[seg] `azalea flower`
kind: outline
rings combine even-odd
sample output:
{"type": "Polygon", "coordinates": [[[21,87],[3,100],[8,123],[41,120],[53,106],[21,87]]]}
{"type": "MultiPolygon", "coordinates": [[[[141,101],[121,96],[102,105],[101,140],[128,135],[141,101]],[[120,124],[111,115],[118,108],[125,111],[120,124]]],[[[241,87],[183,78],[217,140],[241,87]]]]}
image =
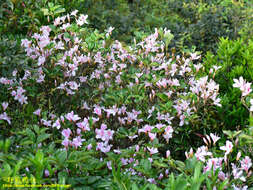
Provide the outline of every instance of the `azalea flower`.
{"type": "Polygon", "coordinates": [[[149,132],[148,134],[151,141],[152,141],[156,138],[156,134],[154,133],[149,132]]]}
{"type": "Polygon", "coordinates": [[[41,119],[42,124],[49,127],[51,126],[51,122],[53,121],[48,120],[50,121],[44,120],[46,119],[41,119]]]}
{"type": "Polygon", "coordinates": [[[249,169],[252,165],[252,162],[250,158],[247,156],[241,161],[240,160],[241,166],[241,168],[245,170],[246,172],[247,174],[249,169]]]}
{"type": "Polygon", "coordinates": [[[85,119],[81,122],[77,123],[77,126],[83,130],[84,131],[90,131],[89,124],[89,122],[87,118],[83,118],[85,119]]]}
{"type": "Polygon", "coordinates": [[[100,150],[101,152],[105,153],[109,152],[112,146],[113,145],[108,145],[108,143],[106,142],[102,143],[104,142],[101,142],[97,143],[97,145],[96,150],[100,150]]]}
{"type": "Polygon", "coordinates": [[[75,148],[80,147],[81,147],[82,143],[82,141],[83,141],[85,140],[80,138],[82,137],[79,136],[75,138],[74,137],[72,144],[75,148]]]}
{"type": "Polygon", "coordinates": [[[227,140],[226,143],[226,145],[219,148],[222,150],[226,151],[225,154],[226,155],[230,153],[231,151],[232,153],[233,146],[232,142],[231,142],[227,140]]]}
{"type": "Polygon", "coordinates": [[[66,139],[67,139],[71,136],[69,135],[73,133],[71,131],[68,127],[66,130],[65,128],[62,132],[62,134],[65,138],[66,139]]]}
{"type": "Polygon", "coordinates": [[[92,148],[92,144],[88,144],[90,145],[87,145],[87,150],[91,150],[92,148]]]}
{"type": "Polygon", "coordinates": [[[238,168],[237,168],[235,164],[231,163],[233,171],[232,169],[232,173],[234,177],[234,179],[239,179],[244,182],[246,181],[245,177],[243,175],[243,171],[238,168]]]}
{"type": "Polygon", "coordinates": [[[170,155],[170,150],[167,150],[166,153],[166,157],[167,159],[170,155]]]}
{"type": "Polygon", "coordinates": [[[202,146],[198,148],[195,154],[195,155],[198,161],[199,160],[203,162],[205,162],[205,157],[208,156],[212,156],[212,153],[210,152],[208,152],[208,148],[206,146],[202,146]]]}
{"type": "Polygon", "coordinates": [[[9,102],[3,102],[2,105],[4,112],[6,110],[9,104],[7,103],[9,102]]]}
{"type": "Polygon", "coordinates": [[[251,87],[251,83],[247,83],[243,78],[242,76],[238,79],[240,80],[237,79],[233,79],[234,82],[233,87],[238,88],[242,91],[242,96],[246,96],[252,91],[251,87]]]}
{"type": "Polygon", "coordinates": [[[89,23],[87,21],[88,15],[85,15],[81,14],[76,22],[78,24],[76,25],[82,26],[84,23],[87,24],[89,23]]]}
{"type": "Polygon", "coordinates": [[[10,119],[6,113],[5,111],[3,114],[0,114],[0,120],[6,120],[10,125],[11,123],[10,119]]]}
{"type": "Polygon", "coordinates": [[[72,110],[71,112],[65,115],[66,119],[69,119],[67,120],[75,122],[81,119],[78,115],[74,115],[74,113],[72,110]]]}
{"type": "Polygon", "coordinates": [[[60,129],[61,125],[60,123],[60,119],[58,119],[53,123],[53,127],[57,127],[55,128],[60,129]]]}
{"type": "Polygon", "coordinates": [[[158,153],[158,149],[156,148],[151,147],[153,148],[151,148],[147,147],[147,148],[152,156],[152,154],[154,154],[158,153]]]}
{"type": "Polygon", "coordinates": [[[102,110],[99,106],[95,106],[94,111],[94,113],[98,115],[99,116],[103,115],[102,114],[102,110]]]}
{"type": "Polygon", "coordinates": [[[32,113],[36,115],[39,116],[40,116],[41,112],[41,109],[38,109],[32,113]]]}
{"type": "Polygon", "coordinates": [[[215,143],[221,138],[216,135],[217,134],[210,133],[210,136],[213,141],[214,146],[215,144],[215,143]]]}
{"type": "Polygon", "coordinates": [[[65,138],[62,142],[62,146],[63,144],[66,149],[70,144],[70,140],[69,142],[68,138],[65,138]]]}
{"type": "Polygon", "coordinates": [[[204,172],[211,171],[209,170],[213,169],[213,172],[217,171],[215,170],[222,167],[222,164],[223,158],[210,158],[209,160],[208,158],[207,164],[204,168],[204,172]]]}

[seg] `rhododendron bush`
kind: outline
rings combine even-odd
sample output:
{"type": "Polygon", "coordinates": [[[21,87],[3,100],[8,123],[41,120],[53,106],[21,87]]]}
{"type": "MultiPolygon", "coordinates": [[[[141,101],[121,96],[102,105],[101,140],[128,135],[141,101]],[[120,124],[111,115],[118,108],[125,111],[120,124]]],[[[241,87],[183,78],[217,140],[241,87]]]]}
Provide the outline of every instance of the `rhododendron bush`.
{"type": "MultiPolygon", "coordinates": [[[[29,39],[22,39],[22,46],[30,60],[24,69],[22,77],[18,70],[13,70],[12,77],[1,76],[0,84],[5,93],[1,97],[0,122],[2,139],[1,146],[2,177],[19,176],[36,177],[36,183],[66,183],[76,187],[106,189],[137,189],[140,185],[153,189],[165,188],[172,189],[176,186],[181,189],[196,188],[218,189],[237,188],[246,188],[252,184],[252,150],[248,147],[241,146],[238,135],[234,135],[228,141],[222,132],[222,119],[217,113],[217,108],[223,106],[219,92],[219,84],[214,82],[215,75],[220,67],[214,66],[210,71],[208,76],[199,77],[203,67],[201,56],[196,52],[188,52],[177,54],[166,49],[173,36],[168,29],[156,29],[154,33],[140,41],[135,40],[133,45],[127,46],[110,38],[113,27],[101,33],[88,27],[88,16],[74,12],[55,19],[52,25],[40,27],[40,33],[36,33],[29,39]]],[[[234,87],[241,89],[243,98],[252,96],[251,84],[242,78],[234,80],[234,87]]],[[[249,112],[253,111],[252,99],[248,98],[244,102],[245,106],[249,106],[249,112]]],[[[252,140],[252,133],[240,131],[244,136],[252,140]]]]}

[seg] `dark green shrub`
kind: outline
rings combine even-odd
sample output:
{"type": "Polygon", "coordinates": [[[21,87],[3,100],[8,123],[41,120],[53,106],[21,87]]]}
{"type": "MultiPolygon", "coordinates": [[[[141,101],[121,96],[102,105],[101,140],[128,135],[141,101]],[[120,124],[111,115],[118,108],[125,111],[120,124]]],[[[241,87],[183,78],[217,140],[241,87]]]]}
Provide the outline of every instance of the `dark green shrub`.
{"type": "Polygon", "coordinates": [[[233,88],[233,79],[237,78],[238,79],[241,75],[246,81],[253,82],[253,41],[251,40],[245,42],[241,39],[233,40],[229,40],[221,37],[218,47],[216,55],[208,52],[204,60],[206,71],[209,72],[209,69],[214,65],[222,66],[216,76],[216,82],[220,84],[220,92],[224,97],[224,105],[220,111],[224,118],[225,125],[230,128],[234,128],[238,126],[238,125],[242,126],[248,123],[248,111],[242,105],[240,98],[241,94],[239,90],[233,88]]]}

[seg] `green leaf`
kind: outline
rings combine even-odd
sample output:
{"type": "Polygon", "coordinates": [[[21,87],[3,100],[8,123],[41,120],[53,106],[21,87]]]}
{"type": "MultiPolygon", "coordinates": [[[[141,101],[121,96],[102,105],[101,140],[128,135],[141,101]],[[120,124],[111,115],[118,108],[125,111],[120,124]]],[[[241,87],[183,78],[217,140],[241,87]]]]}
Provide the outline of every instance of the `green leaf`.
{"type": "Polygon", "coordinates": [[[37,139],[37,143],[41,143],[43,141],[47,139],[52,135],[50,134],[44,134],[40,135],[37,139]]]}

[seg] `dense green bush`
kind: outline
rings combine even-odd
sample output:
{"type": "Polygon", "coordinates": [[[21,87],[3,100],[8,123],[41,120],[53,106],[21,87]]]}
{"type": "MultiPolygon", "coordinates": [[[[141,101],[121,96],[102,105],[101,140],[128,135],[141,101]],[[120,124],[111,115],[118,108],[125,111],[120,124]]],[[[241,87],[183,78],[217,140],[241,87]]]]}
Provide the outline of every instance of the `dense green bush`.
{"type": "Polygon", "coordinates": [[[238,90],[232,87],[233,79],[242,76],[248,81],[253,81],[253,42],[251,38],[247,43],[241,39],[234,40],[230,40],[226,38],[221,38],[218,47],[217,51],[215,54],[208,52],[204,60],[206,71],[207,73],[213,65],[217,65],[221,67],[216,76],[215,80],[220,86],[220,93],[224,96],[223,101],[224,99],[222,110],[221,108],[220,112],[223,116],[225,124],[228,129],[235,129],[239,126],[243,126],[248,124],[248,110],[243,106],[240,100],[240,94],[238,90]]]}

